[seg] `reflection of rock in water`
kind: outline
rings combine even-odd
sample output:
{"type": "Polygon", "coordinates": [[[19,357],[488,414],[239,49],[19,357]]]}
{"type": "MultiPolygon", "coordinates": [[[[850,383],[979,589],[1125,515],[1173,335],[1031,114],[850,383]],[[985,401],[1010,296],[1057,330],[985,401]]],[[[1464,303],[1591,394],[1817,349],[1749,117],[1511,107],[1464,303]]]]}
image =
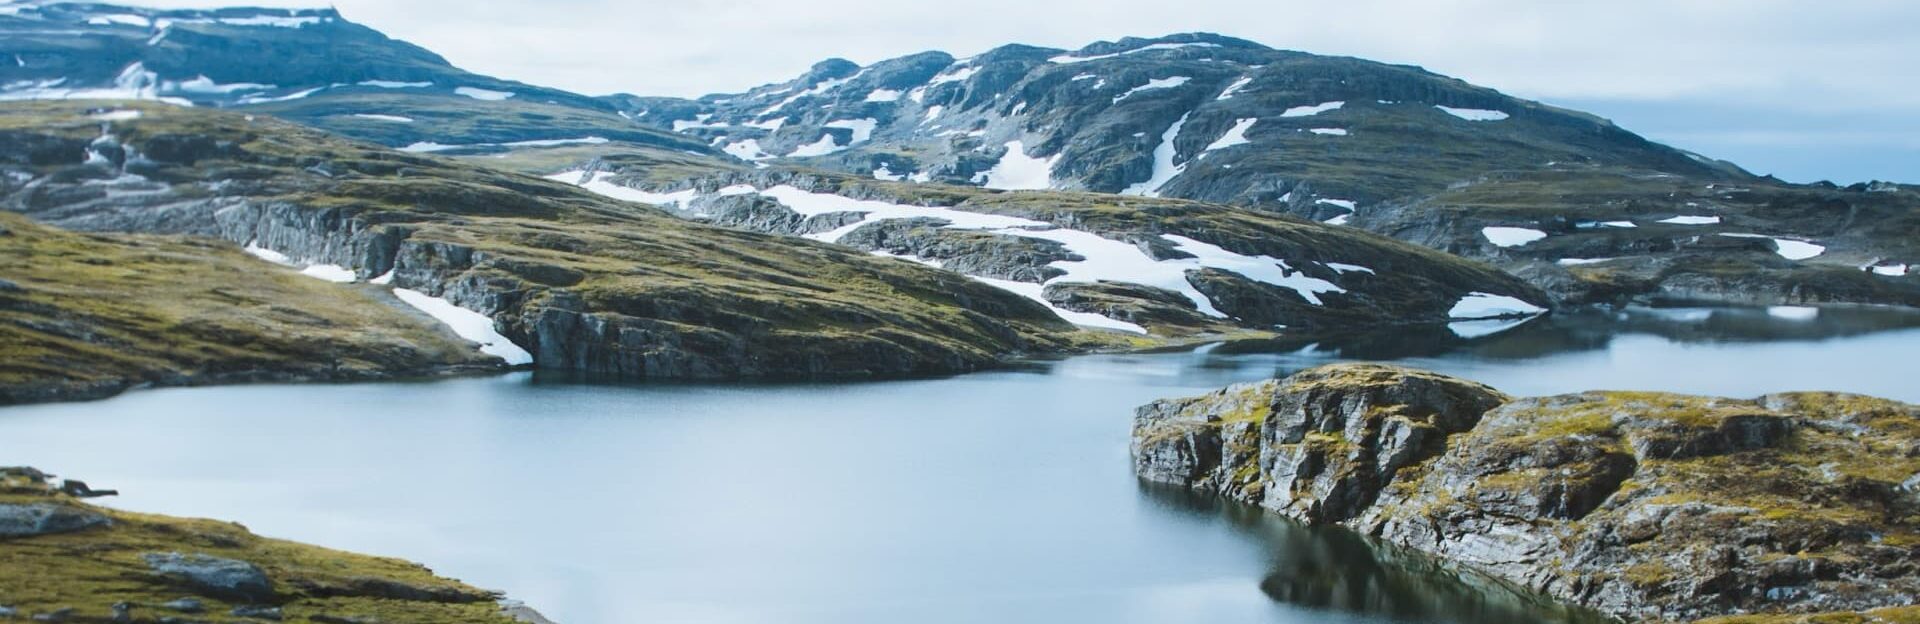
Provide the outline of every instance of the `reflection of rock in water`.
{"type": "Polygon", "coordinates": [[[1218,518],[1257,540],[1270,554],[1269,570],[1258,588],[1274,600],[1299,606],[1425,622],[1451,622],[1479,624],[1596,624],[1612,621],[1596,613],[1571,609],[1486,576],[1451,569],[1424,555],[1370,540],[1342,527],[1314,527],[1268,514],[1257,508],[1176,486],[1140,481],[1141,493],[1166,510],[1198,518],[1218,518]]]}
{"type": "Polygon", "coordinates": [[[1838,338],[1891,330],[1920,327],[1920,313],[1902,309],[1829,305],[1807,320],[1771,314],[1764,308],[1657,308],[1631,307],[1623,309],[1575,308],[1561,311],[1500,333],[1474,338],[1461,337],[1442,325],[1421,325],[1354,332],[1292,335],[1278,339],[1232,342],[1213,349],[1214,354],[1289,353],[1311,346],[1316,350],[1352,359],[1385,360],[1432,357],[1463,352],[1490,359],[1526,359],[1561,353],[1605,349],[1618,335],[1647,334],[1682,343],[1727,343],[1838,338]]]}

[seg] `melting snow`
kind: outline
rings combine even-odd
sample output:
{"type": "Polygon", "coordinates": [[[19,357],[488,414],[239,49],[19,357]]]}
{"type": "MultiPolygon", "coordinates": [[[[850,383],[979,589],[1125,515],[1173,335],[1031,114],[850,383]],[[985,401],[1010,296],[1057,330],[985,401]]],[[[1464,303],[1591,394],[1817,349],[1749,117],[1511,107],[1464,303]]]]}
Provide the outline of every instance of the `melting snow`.
{"type": "Polygon", "coordinates": [[[1059,307],[1044,297],[1044,285],[1042,284],[968,275],[972,279],[1020,295],[1040,303],[1065,320],[1076,325],[1117,330],[1140,334],[1147,334],[1146,329],[1136,324],[1107,317],[1100,314],[1074,311],[1059,307]]]}
{"type": "Polygon", "coordinates": [[[617,199],[660,206],[685,206],[698,196],[698,190],[690,189],[669,193],[650,192],[621,185],[608,181],[614,174],[610,172],[597,172],[589,179],[582,181],[583,172],[577,170],[546,176],[547,179],[569,184],[575,184],[594,193],[617,199]]]}
{"type": "Polygon", "coordinates": [[[1769,316],[1786,320],[1803,321],[1815,320],[1819,315],[1819,309],[1815,307],[1801,306],[1773,306],[1766,309],[1769,316]]]}
{"type": "Polygon", "coordinates": [[[826,127],[848,129],[852,131],[851,141],[848,146],[864,142],[870,139],[873,131],[878,125],[878,120],[870,117],[865,119],[832,121],[823,125],[826,127]]]}
{"type": "Polygon", "coordinates": [[[798,147],[787,155],[790,157],[807,157],[831,154],[841,149],[831,133],[823,133],[816,142],[798,147]]]}
{"type": "Polygon", "coordinates": [[[289,266],[296,264],[286,255],[274,250],[262,247],[250,242],[244,248],[245,252],[256,257],[278,264],[289,266]]]}
{"type": "Polygon", "coordinates": [[[865,97],[864,102],[894,102],[898,100],[901,94],[899,90],[881,89],[876,89],[865,97]]]}
{"type": "Polygon", "coordinates": [[[1508,331],[1533,321],[1537,317],[1528,317],[1514,320],[1500,319],[1477,320],[1453,322],[1448,324],[1448,329],[1457,336],[1470,339],[1482,337],[1508,331]]]}
{"type": "Polygon", "coordinates": [[[747,139],[727,144],[721,149],[726,153],[743,160],[754,161],[769,159],[775,157],[764,152],[756,139],[747,139]]]}
{"type": "Polygon", "coordinates": [[[308,266],[301,270],[301,274],[336,283],[352,283],[358,279],[352,270],[334,264],[315,264],[308,266]]]}
{"type": "Polygon", "coordinates": [[[898,181],[903,179],[903,176],[891,172],[887,165],[883,164],[872,172],[873,178],[884,181],[898,181]]]}
{"type": "Polygon", "coordinates": [[[1112,99],[1112,103],[1118,103],[1137,93],[1150,90],[1173,88],[1186,84],[1192,78],[1185,76],[1173,76],[1162,79],[1151,79],[1145,84],[1134,87],[1112,99]]]}
{"type": "Polygon", "coordinates": [[[1556,262],[1561,266],[1574,266],[1607,262],[1615,258],[1562,258],[1556,262]]]}
{"type": "Polygon", "coordinates": [[[1754,234],[1740,233],[1721,233],[1720,236],[1739,238],[1754,238],[1769,239],[1773,241],[1778,255],[1791,260],[1805,260],[1821,255],[1825,250],[1825,246],[1805,241],[1754,234]]]}
{"type": "Polygon", "coordinates": [[[1363,266],[1333,262],[1321,263],[1327,267],[1339,273],[1358,272],[1363,272],[1369,274],[1373,274],[1377,273],[1373,269],[1363,266]]]}
{"type": "Polygon", "coordinates": [[[1535,229],[1511,227],[1486,227],[1481,230],[1484,237],[1498,247],[1503,248],[1521,246],[1547,237],[1547,233],[1535,229]]]}
{"type": "Polygon", "coordinates": [[[1215,100],[1224,100],[1229,99],[1253,81],[1253,77],[1242,77],[1225,88],[1222,93],[1217,96],[1215,100]]]}
{"type": "Polygon", "coordinates": [[[929,86],[952,82],[957,82],[966,80],[978,72],[978,67],[964,66],[956,68],[950,68],[935,76],[926,84],[929,86]]]}
{"type": "Polygon", "coordinates": [[[1344,136],[1348,135],[1348,131],[1346,129],[1336,128],[1311,128],[1310,132],[1317,135],[1323,135],[1344,136]]]}
{"type": "Polygon", "coordinates": [[[1718,224],[1721,222],[1721,218],[1717,216],[1677,216],[1671,218],[1660,220],[1658,223],[1686,225],[1705,225],[1718,224]]]}
{"type": "Polygon", "coordinates": [[[239,100],[237,104],[246,105],[289,101],[302,99],[330,87],[322,86],[298,91],[280,96],[271,96],[259,95],[246,97],[239,100]]]}
{"type": "Polygon", "coordinates": [[[1435,108],[1455,117],[1470,121],[1497,121],[1509,118],[1507,113],[1495,110],[1456,108],[1436,105],[1435,108]]]}
{"type": "Polygon", "coordinates": [[[492,90],[473,87],[462,86],[454,89],[454,93],[460,95],[479,100],[488,101],[499,101],[508,99],[517,95],[512,92],[492,90]]]}
{"type": "Polygon", "coordinates": [[[415,121],[411,118],[402,116],[379,114],[371,114],[361,113],[359,114],[354,114],[353,117],[372,120],[402,123],[411,123],[415,121]]]}
{"type": "Polygon", "coordinates": [[[1237,120],[1235,124],[1219,138],[1206,147],[1202,152],[1208,152],[1229,147],[1250,143],[1250,140],[1246,138],[1245,133],[1257,122],[1257,118],[1242,118],[1237,120]]]}
{"type": "Polygon", "coordinates": [[[239,91],[256,91],[271,90],[278,87],[272,85],[253,83],[239,83],[223,84],[217,83],[205,75],[201,75],[193,79],[170,85],[174,90],[191,93],[212,94],[227,94],[239,91]]]}
{"type": "Polygon", "coordinates": [[[503,359],[509,365],[532,364],[532,355],[499,333],[495,328],[493,320],[483,314],[460,307],[440,297],[433,297],[417,291],[396,287],[393,292],[400,300],[438,320],[462,338],[479,344],[481,352],[503,359]]]}
{"type": "Polygon", "coordinates": [[[1184,114],[1169,127],[1162,135],[1161,140],[1152,153],[1152,168],[1150,178],[1145,181],[1131,185],[1122,191],[1122,195],[1157,197],[1159,189],[1172,179],[1184,171],[1184,166],[1174,162],[1177,155],[1175,142],[1190,113],[1184,114]]]}
{"type": "Polygon", "coordinates": [[[119,109],[90,115],[89,119],[100,121],[125,121],[139,119],[142,115],[142,111],[133,109],[119,109]]]}
{"type": "Polygon", "coordinates": [[[1006,151],[992,169],[986,172],[983,186],[995,189],[1018,190],[1042,190],[1052,188],[1051,169],[1060,157],[1044,158],[1028,156],[1025,152],[1023,142],[1016,140],[1004,144],[1006,151]]]}
{"type": "Polygon", "coordinates": [[[1293,107],[1286,109],[1281,115],[1281,117],[1300,117],[1313,116],[1325,112],[1342,108],[1345,101],[1333,101],[1314,105],[1293,107]]]}
{"type": "Polygon", "coordinates": [[[427,153],[460,149],[492,148],[501,147],[513,148],[522,147],[546,147],[582,144],[604,144],[610,142],[605,137],[589,137],[580,138],[531,140],[502,143],[457,144],[451,145],[428,141],[418,142],[399,148],[400,152],[427,153]]]}
{"type": "Polygon", "coordinates": [[[1454,319],[1484,319],[1541,314],[1547,310],[1514,297],[1480,292],[1473,292],[1461,298],[1449,311],[1448,316],[1454,319]]]}

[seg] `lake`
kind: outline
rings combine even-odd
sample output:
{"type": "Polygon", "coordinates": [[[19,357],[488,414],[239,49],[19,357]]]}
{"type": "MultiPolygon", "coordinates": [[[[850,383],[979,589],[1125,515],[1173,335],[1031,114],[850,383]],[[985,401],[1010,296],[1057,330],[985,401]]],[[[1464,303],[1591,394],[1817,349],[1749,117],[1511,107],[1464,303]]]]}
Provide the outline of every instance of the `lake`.
{"type": "Polygon", "coordinates": [[[1076,357],[951,378],[868,383],[715,385],[584,383],[530,373],[412,383],[244,386],[143,391],[104,401],[0,408],[0,457],[124,491],[106,503],[125,509],[240,521],[261,534],[425,562],[441,573],[511,594],[565,624],[644,622],[1574,622],[1586,619],[1338,529],[1310,528],[1176,489],[1144,485],[1132,476],[1127,449],[1133,407],[1153,399],[1194,394],[1343,359],[1385,360],[1471,378],[1520,396],[1600,389],[1662,390],[1744,397],[1781,390],[1845,390],[1920,402],[1910,361],[1920,350],[1920,316],[1876,309],[1633,309],[1563,314],[1469,340],[1485,328],[1430,328],[1203,347],[1197,351],[1076,357]]]}

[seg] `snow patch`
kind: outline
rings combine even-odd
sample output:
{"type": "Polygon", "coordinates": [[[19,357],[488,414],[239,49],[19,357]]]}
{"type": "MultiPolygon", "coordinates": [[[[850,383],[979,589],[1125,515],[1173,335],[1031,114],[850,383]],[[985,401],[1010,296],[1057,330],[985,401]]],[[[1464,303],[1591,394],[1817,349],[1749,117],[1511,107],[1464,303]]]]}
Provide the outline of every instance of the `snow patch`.
{"type": "Polygon", "coordinates": [[[1149,179],[1129,186],[1122,191],[1122,195],[1157,197],[1160,188],[1184,171],[1184,166],[1174,162],[1177,155],[1175,142],[1190,114],[1184,114],[1169,127],[1162,135],[1161,140],[1152,153],[1152,167],[1149,179]]]}
{"type": "Polygon", "coordinates": [[[1231,98],[1238,92],[1254,81],[1252,77],[1242,77],[1229,85],[1216,97],[1216,101],[1226,100],[1231,98]]]}
{"type": "Polygon", "coordinates": [[[351,283],[356,281],[357,277],[352,270],[334,264],[314,264],[301,269],[301,274],[336,283],[351,283]]]}
{"type": "Polygon", "coordinates": [[[1308,131],[1314,134],[1319,135],[1348,136],[1348,132],[1346,129],[1336,128],[1313,128],[1308,131]]]}
{"type": "Polygon", "coordinates": [[[1782,257],[1792,260],[1804,260],[1819,256],[1825,252],[1825,246],[1810,242],[1792,239],[1745,233],[1720,233],[1719,236],[1738,238],[1752,238],[1771,239],[1775,245],[1775,252],[1782,257]]]}
{"type": "Polygon", "coordinates": [[[1085,62],[1118,57],[1124,55],[1160,50],[1167,50],[1194,47],[1208,48],[1213,47],[1219,47],[1218,44],[1201,42],[1190,42],[1186,43],[1156,43],[1115,53],[1090,56],[1075,56],[1071,54],[1061,55],[1049,58],[1049,62],[1061,64],[1067,64],[1085,62]]]}
{"type": "Polygon", "coordinates": [[[454,89],[454,94],[465,96],[473,99],[487,101],[501,101],[514,97],[516,94],[512,92],[492,90],[474,87],[461,86],[454,89]]]}
{"type": "Polygon", "coordinates": [[[1772,306],[1767,309],[1768,316],[1781,319],[1796,321],[1810,321],[1818,318],[1820,311],[1817,307],[1801,306],[1772,306]]]}
{"type": "Polygon", "coordinates": [[[1281,117],[1304,117],[1317,115],[1321,113],[1342,108],[1344,105],[1344,101],[1332,101],[1314,105],[1293,107],[1289,108],[1282,112],[1281,117]]]}
{"type": "Polygon", "coordinates": [[[1504,248],[1522,246],[1547,237],[1547,233],[1535,229],[1512,227],[1486,227],[1482,229],[1482,234],[1485,238],[1498,247],[1504,248]]]}
{"type": "Polygon", "coordinates": [[[1025,152],[1023,142],[1016,140],[1003,144],[1006,150],[994,167],[986,172],[983,186],[994,189],[1017,190],[1042,190],[1052,188],[1051,169],[1061,156],[1057,155],[1050,158],[1029,157],[1025,152]]]}
{"type": "Polygon", "coordinates": [[[789,157],[806,157],[827,155],[838,151],[842,148],[831,133],[823,133],[816,142],[800,146],[788,154],[789,157]]]}
{"type": "Polygon", "coordinates": [[[608,179],[615,175],[611,172],[597,172],[590,178],[582,180],[584,172],[576,170],[547,176],[546,179],[576,185],[591,192],[616,199],[665,207],[669,206],[684,207],[699,195],[697,190],[691,189],[667,193],[651,192],[614,183],[608,179]]]}
{"type": "Polygon", "coordinates": [[[1873,274],[1884,276],[1899,277],[1907,275],[1910,266],[1906,264],[1893,264],[1891,265],[1878,265],[1874,266],[1869,269],[1873,274]]]}
{"type": "Polygon", "coordinates": [[[1657,223],[1685,225],[1707,225],[1718,224],[1721,222],[1721,218],[1717,216],[1676,216],[1668,219],[1659,220],[1657,223]]]}
{"type": "Polygon", "coordinates": [[[1113,98],[1112,102],[1117,104],[1135,94],[1145,91],[1178,87],[1189,82],[1192,78],[1185,76],[1172,76],[1164,79],[1150,79],[1147,83],[1132,88],[1113,98]]]}
{"type": "Polygon", "coordinates": [[[901,92],[897,90],[883,89],[875,89],[864,98],[863,102],[895,102],[900,98],[901,92]]]}
{"type": "Polygon", "coordinates": [[[1245,133],[1259,120],[1256,118],[1241,118],[1236,121],[1235,125],[1228,130],[1219,138],[1206,147],[1202,152],[1208,152],[1238,145],[1249,144],[1250,140],[1246,138],[1245,133]]]}
{"type": "Polygon", "coordinates": [[[1533,315],[1544,313],[1546,309],[1514,297],[1481,292],[1473,292],[1463,297],[1449,310],[1448,317],[1455,319],[1485,319],[1533,315]]]}
{"type": "Polygon", "coordinates": [[[381,80],[367,80],[356,83],[359,86],[390,89],[413,88],[424,88],[433,86],[433,82],[408,82],[381,80]]]}
{"type": "Polygon", "coordinates": [[[1497,121],[1509,118],[1507,113],[1495,110],[1460,108],[1456,108],[1436,105],[1435,108],[1460,119],[1471,121],[1497,121]]]}
{"type": "Polygon", "coordinates": [[[871,138],[872,133],[878,124],[878,120],[873,118],[850,120],[838,120],[825,123],[824,127],[848,129],[852,131],[851,141],[849,146],[867,141],[871,138]]]}
{"type": "Polygon", "coordinates": [[[352,116],[356,118],[399,123],[413,123],[414,119],[408,117],[392,115],[359,113],[352,116]]]}
{"type": "Polygon", "coordinates": [[[392,292],[400,300],[438,320],[462,338],[479,344],[482,352],[502,359],[509,365],[517,366],[533,363],[533,358],[531,354],[502,335],[496,330],[492,319],[483,314],[460,307],[443,298],[430,296],[415,290],[396,288],[392,292]]]}

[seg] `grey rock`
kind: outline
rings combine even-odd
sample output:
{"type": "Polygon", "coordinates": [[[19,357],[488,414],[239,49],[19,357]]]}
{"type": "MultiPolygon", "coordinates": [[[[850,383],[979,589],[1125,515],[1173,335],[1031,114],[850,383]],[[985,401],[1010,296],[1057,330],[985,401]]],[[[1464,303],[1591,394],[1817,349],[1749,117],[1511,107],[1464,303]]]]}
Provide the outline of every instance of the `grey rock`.
{"type": "Polygon", "coordinates": [[[190,587],[215,597],[257,602],[270,601],[274,596],[273,586],[270,580],[260,568],[248,562],[199,554],[186,555],[176,552],[166,553],[147,553],[144,558],[149,567],[157,573],[179,581],[190,587]]]}
{"type": "Polygon", "coordinates": [[[0,503],[0,538],[15,538],[77,531],[110,524],[111,520],[102,514],[52,503],[34,503],[28,504],[0,503]]]}
{"type": "Polygon", "coordinates": [[[195,614],[204,612],[205,608],[204,603],[198,599],[190,597],[184,597],[160,604],[160,607],[174,611],[184,613],[195,614]]]}
{"type": "Polygon", "coordinates": [[[64,622],[71,618],[75,610],[72,608],[64,608],[50,612],[34,614],[31,619],[36,622],[64,622]]]}
{"type": "Polygon", "coordinates": [[[231,610],[230,615],[237,617],[276,621],[282,620],[284,616],[281,608],[261,605],[241,605],[231,610]]]}

